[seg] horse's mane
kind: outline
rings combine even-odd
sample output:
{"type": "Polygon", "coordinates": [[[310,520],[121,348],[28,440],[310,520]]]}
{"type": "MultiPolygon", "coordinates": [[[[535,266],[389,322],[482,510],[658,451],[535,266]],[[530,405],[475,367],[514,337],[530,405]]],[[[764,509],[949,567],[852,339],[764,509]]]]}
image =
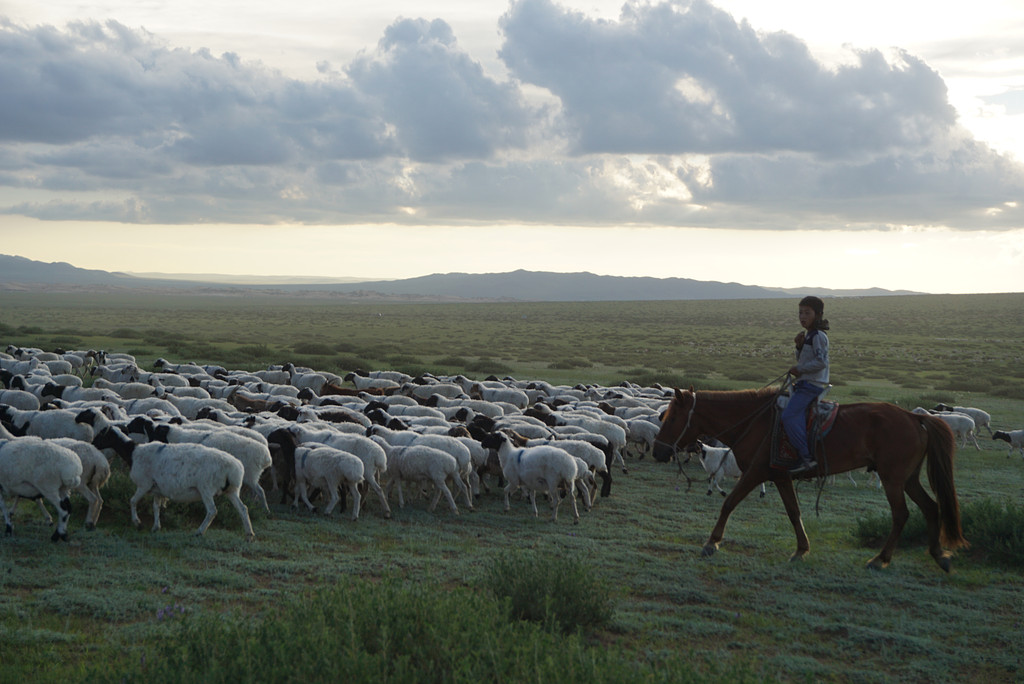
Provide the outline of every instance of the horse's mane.
{"type": "Polygon", "coordinates": [[[700,390],[696,392],[700,400],[714,402],[757,400],[766,400],[778,393],[778,389],[770,387],[763,387],[758,389],[724,390],[700,390]]]}

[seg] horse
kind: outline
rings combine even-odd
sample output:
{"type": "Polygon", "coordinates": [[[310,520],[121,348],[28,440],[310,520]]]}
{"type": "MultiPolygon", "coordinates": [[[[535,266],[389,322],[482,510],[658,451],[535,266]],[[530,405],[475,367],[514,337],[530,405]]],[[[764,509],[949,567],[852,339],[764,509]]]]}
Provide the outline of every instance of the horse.
{"type": "MultiPolygon", "coordinates": [[[[944,571],[951,572],[951,551],[970,546],[963,536],[953,473],[955,442],[951,429],[938,417],[915,414],[892,404],[880,402],[865,402],[840,405],[835,423],[823,441],[816,470],[801,477],[822,476],[865,467],[877,471],[891,509],[892,528],[880,552],[868,562],[868,568],[881,569],[889,565],[900,534],[909,516],[905,494],[920,508],[927,522],[929,553],[944,571]],[[926,460],[928,480],[938,500],[933,500],[918,478],[926,460]]],[[[797,548],[790,560],[799,560],[810,550],[790,472],[771,467],[770,457],[777,390],[769,387],[755,390],[694,391],[692,387],[684,392],[677,388],[662,418],[662,426],[654,442],[653,455],[658,462],[669,462],[681,444],[688,445],[703,435],[711,435],[732,447],[742,474],[724,501],[717,522],[702,550],[702,557],[710,557],[719,548],[730,513],[755,487],[767,480],[774,482],[796,535],[797,548]]]]}

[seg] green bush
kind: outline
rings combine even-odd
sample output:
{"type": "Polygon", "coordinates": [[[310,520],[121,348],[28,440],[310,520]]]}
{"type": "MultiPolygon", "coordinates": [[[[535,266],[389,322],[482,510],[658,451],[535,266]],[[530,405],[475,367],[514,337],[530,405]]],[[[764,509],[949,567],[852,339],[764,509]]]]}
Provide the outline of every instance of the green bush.
{"type": "Polygon", "coordinates": [[[593,363],[589,360],[584,358],[569,358],[555,361],[550,364],[550,368],[557,369],[567,370],[592,367],[593,363]]]}
{"type": "MultiPolygon", "coordinates": [[[[119,664],[103,660],[88,664],[83,680],[93,682],[312,682],[324,681],[413,683],[426,682],[540,681],[563,682],[704,682],[707,678],[679,655],[656,663],[640,661],[613,648],[589,645],[579,636],[547,631],[530,623],[508,622],[495,600],[463,588],[439,589],[424,583],[404,583],[387,579],[379,583],[360,580],[310,593],[257,616],[209,613],[172,615],[168,634],[150,647],[126,654],[119,664]]],[[[729,672],[716,673],[730,681],[757,681],[748,667],[736,666],[729,672]]]]}
{"type": "Polygon", "coordinates": [[[483,582],[486,589],[498,599],[507,601],[511,618],[532,621],[569,633],[583,628],[594,629],[607,625],[612,616],[612,605],[608,583],[591,567],[574,558],[562,556],[539,556],[533,552],[507,553],[494,561],[487,570],[483,582]]]}
{"type": "MultiPolygon", "coordinates": [[[[965,537],[971,544],[971,552],[980,554],[992,561],[1015,567],[1024,566],[1024,507],[1010,502],[999,504],[989,497],[964,504],[961,508],[961,518],[965,537]]],[[[891,518],[888,512],[857,519],[855,535],[866,547],[880,544],[888,534],[891,527],[891,518]]],[[[923,516],[916,507],[911,507],[909,518],[900,538],[901,544],[916,545],[927,544],[927,529],[923,516]]]]}
{"type": "Polygon", "coordinates": [[[335,348],[328,344],[313,342],[299,342],[292,347],[292,351],[296,354],[322,356],[331,356],[335,354],[335,348]]]}

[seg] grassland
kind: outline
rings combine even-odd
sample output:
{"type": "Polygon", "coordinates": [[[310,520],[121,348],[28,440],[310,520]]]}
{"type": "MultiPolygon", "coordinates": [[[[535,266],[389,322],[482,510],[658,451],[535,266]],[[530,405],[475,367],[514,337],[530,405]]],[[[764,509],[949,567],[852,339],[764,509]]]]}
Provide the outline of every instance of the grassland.
{"type": "MultiPolygon", "coordinates": [[[[487,572],[512,549],[542,564],[553,558],[579,558],[609,593],[614,609],[611,619],[554,644],[557,653],[614,654],[641,668],[627,678],[622,669],[591,670],[568,666],[556,676],[539,664],[530,674],[496,666],[489,678],[544,681],[677,681],[690,672],[694,680],[875,681],[1021,681],[1024,647],[1022,570],[979,544],[956,558],[951,576],[939,572],[923,547],[906,540],[885,572],[868,572],[863,565],[875,552],[857,530],[887,513],[881,492],[842,478],[820,490],[803,484],[799,491],[813,552],[800,564],[786,561],[796,542],[777,496],[749,498],[733,514],[721,551],[707,561],[698,556],[721,503],[696,484],[690,491],[672,466],[632,460],[629,475],[615,474],[613,493],[573,527],[568,516],[556,523],[533,519],[522,506],[505,515],[493,493],[459,518],[411,505],[384,521],[371,501],[358,523],[298,514],[277,505],[269,516],[251,508],[259,541],[246,545],[230,506],[226,505],[204,539],[190,536],[202,513],[171,505],[160,534],[136,531],[127,524],[130,487],[122,471],[110,483],[98,531],[81,530],[84,508],[76,501],[71,543],[55,545],[31,506],[18,511],[15,536],[0,541],[0,680],[91,680],[99,673],[160,681],[204,681],[187,661],[161,670],[161,643],[188,643],[203,618],[229,615],[260,624],[333,587],[365,592],[394,580],[465,600],[479,613],[487,572]]],[[[240,298],[78,294],[74,295],[3,294],[0,298],[0,342],[43,347],[101,348],[131,352],[146,364],[158,357],[252,369],[288,360],[341,373],[358,367],[540,378],[559,383],[639,382],[726,388],[761,386],[789,367],[796,306],[788,300],[555,304],[382,304],[265,296],[240,298]]],[[[978,295],[828,300],[835,399],[892,401],[908,407],[943,401],[986,408],[999,428],[1024,428],[1024,295],[978,295]]],[[[983,439],[980,453],[971,446],[957,456],[957,484],[963,506],[1013,507],[1021,498],[1023,463],[1006,455],[1005,443],[983,439]]],[[[457,672],[423,673],[419,681],[462,681],[457,672]]],[[[238,678],[246,682],[289,679],[269,670],[238,678]]],[[[290,632],[280,636],[300,643],[284,655],[299,659],[305,642],[290,632]]],[[[319,680],[336,682],[344,673],[327,671],[319,680]]]]}

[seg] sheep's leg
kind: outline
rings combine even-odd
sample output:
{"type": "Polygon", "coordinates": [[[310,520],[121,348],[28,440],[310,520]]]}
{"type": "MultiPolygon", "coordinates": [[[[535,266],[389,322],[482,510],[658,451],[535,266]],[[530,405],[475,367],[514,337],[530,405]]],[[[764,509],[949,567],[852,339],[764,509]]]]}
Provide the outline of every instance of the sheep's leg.
{"type": "Polygon", "coordinates": [[[612,464],[615,465],[616,463],[620,465],[623,473],[628,475],[628,470],[625,462],[621,452],[616,446],[613,450],[612,464]]]}
{"type": "Polygon", "coordinates": [[[466,500],[468,510],[472,511],[476,510],[474,508],[472,496],[470,489],[465,480],[461,476],[457,476],[454,478],[457,487],[461,490],[466,500]]]}
{"type": "Polygon", "coordinates": [[[585,510],[589,512],[592,507],[592,501],[590,493],[589,486],[585,483],[581,483],[583,486],[578,488],[583,498],[585,506],[585,510]]]}
{"type": "MultiPolygon", "coordinates": [[[[213,494],[210,490],[205,490],[201,493],[202,501],[206,510],[206,516],[196,531],[196,536],[202,536],[218,512],[214,500],[213,494]]],[[[230,490],[227,492],[230,497],[230,490]]],[[[234,493],[237,498],[237,492],[234,492],[234,493]]],[[[247,513],[245,517],[247,520],[247,513]]]]}
{"type": "Polygon", "coordinates": [[[150,486],[137,485],[137,489],[130,500],[130,514],[132,523],[137,529],[141,529],[142,524],[137,511],[137,507],[138,503],[146,493],[148,493],[150,486]]]}
{"type": "Polygon", "coordinates": [[[354,482],[349,484],[349,489],[352,499],[352,514],[351,519],[354,521],[358,520],[361,504],[361,495],[358,484],[354,482]]]}
{"type": "Polygon", "coordinates": [[[396,478],[397,482],[398,496],[398,500],[400,508],[404,508],[404,501],[402,481],[401,477],[396,478]]]}
{"type": "MultiPolygon", "coordinates": [[[[245,533],[246,540],[251,542],[256,540],[256,536],[253,530],[247,507],[241,500],[238,490],[226,492],[229,500],[235,508],[242,522],[245,533]]],[[[214,509],[214,514],[216,513],[216,509],[214,509]]]]}
{"type": "Polygon", "coordinates": [[[253,482],[247,483],[257,500],[268,514],[270,510],[265,491],[259,483],[258,478],[256,478],[253,482]]]}
{"type": "Polygon", "coordinates": [[[71,507],[68,489],[63,488],[58,491],[56,496],[47,496],[46,498],[54,505],[57,512],[57,523],[56,528],[50,539],[55,542],[61,540],[68,541],[67,528],[70,517],[71,507]]]}
{"type": "Polygon", "coordinates": [[[85,520],[85,527],[88,531],[94,529],[99,513],[99,508],[102,504],[102,500],[99,496],[98,490],[94,491],[87,483],[83,482],[76,490],[88,501],[88,508],[85,520]]]}
{"type": "Polygon", "coordinates": [[[153,508],[154,524],[152,530],[154,532],[160,531],[161,527],[159,516],[162,502],[160,496],[154,494],[153,499],[153,508]]]}
{"type": "Polygon", "coordinates": [[[536,504],[536,489],[529,489],[529,500],[532,507],[533,513],[535,517],[540,516],[536,504]]]}
{"type": "Polygon", "coordinates": [[[296,496],[293,502],[293,508],[297,509],[300,499],[306,506],[308,511],[312,513],[315,509],[315,506],[309,501],[306,480],[302,478],[296,482],[296,496]]]}
{"type": "Polygon", "coordinates": [[[435,495],[428,509],[431,513],[433,511],[441,495],[443,494],[450,507],[451,512],[456,515],[460,514],[453,496],[444,479],[434,482],[436,489],[435,495]]]}
{"type": "Polygon", "coordinates": [[[391,511],[387,497],[384,492],[375,475],[371,475],[367,480],[369,486],[377,495],[383,509],[384,517],[389,519],[391,516],[391,511]]]}
{"type": "Polygon", "coordinates": [[[331,515],[334,509],[340,501],[340,495],[339,493],[340,483],[335,483],[330,488],[331,493],[330,500],[323,512],[325,516],[331,515]]]}
{"type": "Polygon", "coordinates": [[[2,492],[0,492],[0,512],[2,512],[5,525],[5,536],[13,536],[13,527],[10,512],[2,492]]]}

